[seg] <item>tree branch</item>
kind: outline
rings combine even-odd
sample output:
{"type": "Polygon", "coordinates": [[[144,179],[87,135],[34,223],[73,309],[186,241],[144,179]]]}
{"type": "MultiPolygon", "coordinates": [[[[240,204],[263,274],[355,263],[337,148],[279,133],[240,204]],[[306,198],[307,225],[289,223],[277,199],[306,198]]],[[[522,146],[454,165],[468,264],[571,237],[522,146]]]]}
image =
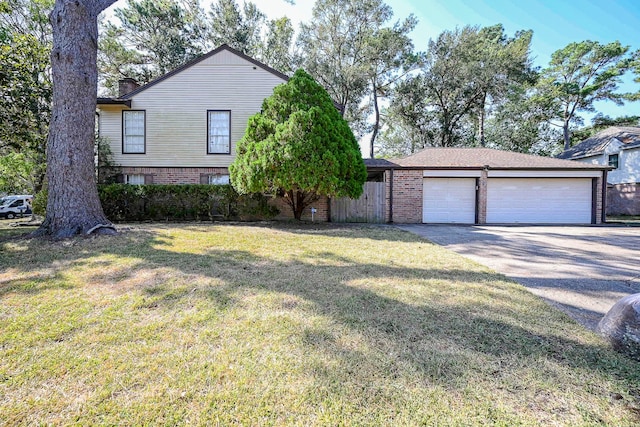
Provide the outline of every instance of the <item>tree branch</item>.
{"type": "Polygon", "coordinates": [[[98,13],[104,10],[116,2],[118,0],[94,0],[94,6],[98,9],[98,13]]]}

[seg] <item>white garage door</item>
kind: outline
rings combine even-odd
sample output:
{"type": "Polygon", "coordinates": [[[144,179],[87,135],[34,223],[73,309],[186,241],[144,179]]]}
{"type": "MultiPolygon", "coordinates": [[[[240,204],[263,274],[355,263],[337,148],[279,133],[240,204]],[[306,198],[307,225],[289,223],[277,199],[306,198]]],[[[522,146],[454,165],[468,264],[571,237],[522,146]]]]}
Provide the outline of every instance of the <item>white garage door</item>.
{"type": "Polygon", "coordinates": [[[586,224],[591,223],[592,213],[592,180],[583,178],[489,178],[487,190],[487,223],[565,223],[586,224]]]}
{"type": "Polygon", "coordinates": [[[423,184],[423,223],[460,223],[471,224],[475,223],[476,213],[476,182],[475,178],[425,178],[423,184]]]}

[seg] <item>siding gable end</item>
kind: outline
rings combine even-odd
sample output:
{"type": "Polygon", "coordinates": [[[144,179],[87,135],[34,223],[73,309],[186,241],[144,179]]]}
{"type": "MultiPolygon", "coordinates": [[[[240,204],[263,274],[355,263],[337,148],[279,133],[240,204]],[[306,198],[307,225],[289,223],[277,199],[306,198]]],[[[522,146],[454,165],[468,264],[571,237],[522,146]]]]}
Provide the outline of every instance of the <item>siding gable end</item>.
{"type": "Polygon", "coordinates": [[[227,47],[223,46],[209,54],[126,95],[131,102],[131,109],[145,111],[146,121],[146,151],[142,154],[126,154],[122,152],[122,106],[100,106],[100,134],[109,140],[114,162],[123,167],[172,167],[221,168],[228,167],[235,158],[235,147],[244,134],[249,117],[260,111],[264,99],[272,94],[274,87],[285,82],[287,77],[227,47]],[[231,153],[207,153],[208,134],[208,112],[212,110],[231,111],[231,126],[230,131],[231,153]]]}

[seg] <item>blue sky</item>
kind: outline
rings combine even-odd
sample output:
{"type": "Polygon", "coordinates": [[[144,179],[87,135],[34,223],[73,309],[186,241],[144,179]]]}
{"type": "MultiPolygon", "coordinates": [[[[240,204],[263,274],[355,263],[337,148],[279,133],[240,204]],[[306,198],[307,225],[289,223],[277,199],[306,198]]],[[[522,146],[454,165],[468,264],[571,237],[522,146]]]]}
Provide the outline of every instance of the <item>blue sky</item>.
{"type": "MultiPolygon", "coordinates": [[[[618,40],[623,44],[631,46],[631,50],[640,50],[640,0],[385,0],[394,9],[395,19],[401,19],[412,13],[419,19],[419,23],[412,35],[417,50],[426,50],[429,39],[435,38],[444,30],[467,25],[487,26],[502,23],[508,35],[512,35],[519,30],[533,30],[532,49],[535,65],[544,67],[548,62],[552,53],[570,43],[590,39],[604,44],[618,40]]],[[[282,0],[252,0],[256,5],[271,18],[288,15],[297,27],[300,21],[310,21],[314,0],[296,0],[293,6],[282,0]]],[[[611,102],[603,102],[596,105],[597,110],[613,117],[624,115],[640,115],[640,102],[628,103],[623,107],[617,107],[611,102]]],[[[630,91],[640,87],[630,75],[622,89],[630,91]]],[[[122,7],[127,3],[123,0],[118,0],[113,7],[122,7]]],[[[235,0],[241,5],[243,0],[235,0]]],[[[203,4],[211,2],[203,0],[203,4]]]]}
{"type": "Polygon", "coordinates": [[[617,40],[633,49],[640,49],[640,2],[636,0],[529,0],[521,1],[499,0],[448,0],[444,1],[428,0],[392,0],[387,3],[392,6],[398,18],[412,12],[421,20],[414,38],[417,48],[426,49],[426,41],[437,36],[441,31],[469,24],[485,26],[502,23],[508,33],[512,34],[519,30],[534,30],[533,49],[537,65],[546,65],[552,52],[572,42],[590,39],[605,43],[617,40]]]}
{"type": "MultiPolygon", "coordinates": [[[[400,18],[412,13],[417,16],[420,22],[413,36],[416,49],[425,50],[429,39],[434,38],[443,30],[468,25],[487,26],[502,23],[508,35],[512,35],[519,30],[533,30],[532,51],[535,65],[543,67],[547,65],[553,52],[571,43],[586,40],[593,40],[604,44],[618,40],[624,45],[630,46],[631,51],[640,49],[640,1],[635,0],[456,0],[388,0],[387,2],[394,10],[396,17],[400,18]]],[[[627,103],[621,108],[610,102],[601,102],[596,105],[596,109],[613,117],[625,115],[640,115],[640,102],[627,103]]],[[[633,77],[629,75],[621,89],[628,91],[640,89],[640,83],[633,83],[633,77]]],[[[590,118],[591,114],[584,117],[590,118]]]]}
{"type": "MultiPolygon", "coordinates": [[[[519,30],[533,30],[532,51],[535,65],[543,67],[547,65],[553,52],[572,42],[594,40],[604,44],[618,40],[624,45],[629,45],[633,51],[640,49],[640,0],[385,0],[394,9],[395,19],[401,19],[412,13],[419,19],[419,23],[412,35],[417,50],[426,50],[429,39],[434,39],[443,31],[466,25],[487,26],[502,23],[508,35],[512,35],[519,30]]],[[[297,22],[310,20],[313,0],[296,0],[292,7],[281,0],[260,0],[254,2],[271,17],[286,15],[297,22]]],[[[628,103],[622,108],[610,102],[601,102],[595,107],[600,111],[613,117],[624,115],[640,115],[640,102],[628,103]]],[[[622,89],[629,91],[640,88],[640,84],[634,84],[630,75],[622,89]]]]}

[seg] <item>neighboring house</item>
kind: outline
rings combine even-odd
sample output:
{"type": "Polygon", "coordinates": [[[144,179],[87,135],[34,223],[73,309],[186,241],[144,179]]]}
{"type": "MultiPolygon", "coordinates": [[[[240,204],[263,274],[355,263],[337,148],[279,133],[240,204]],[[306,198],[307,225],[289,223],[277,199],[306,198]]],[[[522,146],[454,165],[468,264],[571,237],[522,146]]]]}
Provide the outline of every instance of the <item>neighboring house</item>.
{"type": "Polygon", "coordinates": [[[108,139],[113,156],[113,161],[121,167],[123,182],[133,184],[147,183],[166,184],[200,183],[221,184],[229,182],[228,166],[234,161],[236,144],[243,136],[250,116],[260,111],[264,99],[272,94],[274,87],[287,81],[287,76],[223,44],[218,48],[141,87],[131,79],[121,81],[119,98],[98,98],[99,135],[108,139]]]}
{"type": "Polygon", "coordinates": [[[611,127],[598,133],[559,155],[559,158],[579,161],[585,163],[611,166],[612,170],[607,175],[608,186],[607,190],[606,207],[607,214],[617,214],[640,215],[640,127],[611,127]]]}
{"type": "Polygon", "coordinates": [[[364,161],[368,166],[370,178],[382,174],[385,188],[385,218],[387,222],[406,223],[460,223],[464,224],[535,223],[597,224],[604,221],[603,207],[604,181],[608,167],[484,148],[427,148],[415,154],[401,159],[386,161],[364,161]]]}

